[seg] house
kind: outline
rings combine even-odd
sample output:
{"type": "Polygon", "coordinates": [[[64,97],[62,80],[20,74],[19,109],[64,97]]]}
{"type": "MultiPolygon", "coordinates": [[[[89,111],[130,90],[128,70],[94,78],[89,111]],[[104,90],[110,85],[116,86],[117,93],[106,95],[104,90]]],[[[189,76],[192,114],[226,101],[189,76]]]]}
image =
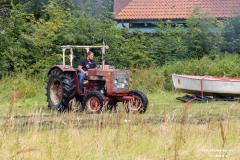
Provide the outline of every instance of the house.
{"type": "Polygon", "coordinates": [[[159,22],[159,19],[163,20],[171,20],[175,23],[179,23],[183,24],[186,23],[186,20],[189,15],[195,8],[199,8],[203,11],[207,11],[210,15],[219,19],[226,18],[230,17],[240,12],[240,0],[114,0],[114,16],[118,27],[125,27],[131,30],[140,29],[138,30],[149,32],[155,31],[155,27],[154,23],[159,22]]]}

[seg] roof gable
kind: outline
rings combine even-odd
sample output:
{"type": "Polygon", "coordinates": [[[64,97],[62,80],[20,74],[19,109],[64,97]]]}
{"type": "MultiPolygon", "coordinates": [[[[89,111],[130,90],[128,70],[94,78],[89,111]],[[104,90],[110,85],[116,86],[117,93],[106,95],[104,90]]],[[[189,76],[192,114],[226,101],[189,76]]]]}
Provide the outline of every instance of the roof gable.
{"type": "Polygon", "coordinates": [[[123,8],[124,10],[124,6],[125,7],[133,0],[114,0],[114,9],[115,17],[123,8]]]}
{"type": "MultiPolygon", "coordinates": [[[[134,19],[186,19],[191,12],[197,7],[198,7],[202,10],[207,11],[213,16],[217,18],[222,18],[229,17],[238,12],[239,14],[240,8],[240,0],[128,0],[129,2],[119,10],[118,11],[114,10],[115,14],[115,19],[119,20],[134,19]]],[[[118,5],[118,2],[123,1],[125,0],[115,0],[114,5],[118,5]]]]}

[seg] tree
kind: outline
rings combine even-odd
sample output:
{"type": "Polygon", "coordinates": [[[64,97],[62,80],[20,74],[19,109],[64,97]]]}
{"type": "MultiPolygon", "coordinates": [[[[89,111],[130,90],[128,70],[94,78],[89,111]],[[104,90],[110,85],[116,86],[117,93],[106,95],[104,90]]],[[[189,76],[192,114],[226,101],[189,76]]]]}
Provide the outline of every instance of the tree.
{"type": "Polygon", "coordinates": [[[219,33],[221,27],[221,23],[215,18],[210,16],[207,12],[203,13],[200,13],[200,8],[196,8],[188,18],[187,21],[187,25],[188,27],[186,37],[186,44],[188,48],[188,57],[197,58],[201,58],[205,55],[208,55],[212,50],[213,49],[218,49],[219,51],[219,46],[222,41],[222,39],[219,33]]]}
{"type": "Polygon", "coordinates": [[[231,18],[226,21],[226,24],[222,32],[223,33],[224,41],[225,39],[225,44],[223,48],[224,51],[232,52],[236,52],[240,53],[240,21],[240,15],[238,15],[236,16],[231,18]]]}
{"type": "Polygon", "coordinates": [[[1,19],[0,25],[1,29],[0,36],[1,41],[0,48],[2,51],[1,55],[2,57],[3,62],[0,64],[0,68],[4,70],[13,71],[20,71],[25,68],[27,67],[27,61],[32,61],[30,53],[27,50],[26,45],[28,45],[28,41],[26,39],[23,35],[23,34],[27,34],[31,32],[31,28],[29,23],[27,22],[28,20],[28,15],[24,11],[21,5],[16,5],[18,6],[12,6],[12,9],[8,16],[1,19]]]}

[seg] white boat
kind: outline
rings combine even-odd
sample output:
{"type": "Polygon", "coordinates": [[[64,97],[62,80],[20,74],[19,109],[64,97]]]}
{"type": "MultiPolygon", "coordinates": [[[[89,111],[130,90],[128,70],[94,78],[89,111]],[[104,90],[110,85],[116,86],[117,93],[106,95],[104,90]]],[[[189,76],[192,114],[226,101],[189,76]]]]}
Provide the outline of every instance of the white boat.
{"type": "Polygon", "coordinates": [[[194,76],[186,75],[172,74],[172,80],[175,88],[184,92],[187,93],[198,95],[211,96],[220,96],[224,97],[231,96],[240,96],[240,78],[223,77],[207,76],[194,76]]]}

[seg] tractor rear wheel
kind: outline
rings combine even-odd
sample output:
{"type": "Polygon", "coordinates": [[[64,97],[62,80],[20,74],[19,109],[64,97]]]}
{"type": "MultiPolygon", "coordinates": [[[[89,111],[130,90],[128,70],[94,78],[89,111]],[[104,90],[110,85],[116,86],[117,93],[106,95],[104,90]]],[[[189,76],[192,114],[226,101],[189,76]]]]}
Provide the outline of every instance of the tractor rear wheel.
{"type": "Polygon", "coordinates": [[[94,91],[87,93],[85,96],[83,100],[83,104],[84,108],[87,113],[100,113],[106,102],[106,100],[104,96],[101,92],[97,91],[94,91]]]}
{"type": "Polygon", "coordinates": [[[129,95],[133,95],[134,96],[134,100],[133,101],[129,101],[125,108],[127,113],[129,113],[129,111],[137,112],[141,113],[141,114],[146,112],[148,105],[148,99],[146,95],[146,94],[141,91],[137,90],[133,90],[129,92],[129,95]]]}
{"type": "Polygon", "coordinates": [[[74,98],[75,94],[75,88],[74,79],[72,75],[68,73],[63,72],[59,69],[57,68],[51,71],[48,77],[47,88],[47,99],[49,108],[60,111],[60,112],[64,111],[69,108],[68,107],[69,102],[74,98]]]}

